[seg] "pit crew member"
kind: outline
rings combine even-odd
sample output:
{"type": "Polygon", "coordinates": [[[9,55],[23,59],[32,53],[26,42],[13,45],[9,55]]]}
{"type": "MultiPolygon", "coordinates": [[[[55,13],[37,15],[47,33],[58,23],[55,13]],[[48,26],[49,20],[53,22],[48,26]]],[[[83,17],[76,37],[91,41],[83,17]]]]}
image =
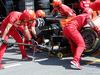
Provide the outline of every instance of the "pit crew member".
{"type": "MultiPolygon", "coordinates": [[[[0,47],[0,69],[3,69],[4,67],[1,63],[2,58],[4,53],[6,49],[9,36],[10,35],[17,41],[15,42],[22,43],[23,43],[23,41],[20,35],[16,29],[16,28],[22,32],[23,32],[23,33],[29,41],[30,39],[31,41],[31,36],[29,34],[31,33],[28,32],[27,25],[28,22],[31,21],[33,22],[35,19],[35,14],[33,10],[27,9],[23,11],[23,14],[22,12],[18,12],[14,11],[9,14],[2,22],[1,27],[1,41],[2,43],[0,47]],[[23,28],[24,26],[24,30],[23,28]]],[[[22,55],[22,59],[24,60],[28,59],[27,60],[33,59],[31,57],[27,56],[23,45],[19,45],[19,49],[20,49],[22,55]]]]}
{"type": "MultiPolygon", "coordinates": [[[[34,24],[32,25],[30,24],[30,26],[28,26],[28,29],[29,29],[30,33],[31,33],[32,39],[34,39],[34,41],[37,41],[39,44],[41,43],[42,39],[38,37],[37,37],[37,35],[33,35],[37,33],[38,35],[39,29],[38,28],[39,26],[43,26],[45,24],[45,21],[44,21],[43,17],[45,17],[45,12],[43,10],[38,10],[36,11],[36,18],[34,24]],[[35,31],[33,32],[34,34],[32,34],[32,31],[35,31]],[[36,26],[36,29],[35,26],[36,26]],[[35,33],[34,32],[35,32],[35,33]]],[[[24,40],[24,43],[27,43],[30,44],[30,42],[27,39],[24,40]]],[[[29,46],[25,46],[25,48],[30,49],[29,46]]],[[[34,52],[34,48],[32,47],[33,50],[34,52]]],[[[39,35],[39,36],[41,36],[39,35]]],[[[36,50],[38,50],[36,49],[36,50]]]]}
{"type": "Polygon", "coordinates": [[[85,47],[85,43],[83,39],[81,34],[80,34],[79,30],[82,28],[88,23],[90,26],[92,28],[98,32],[100,32],[98,29],[98,27],[94,25],[94,24],[91,20],[93,16],[93,10],[90,8],[85,8],[82,14],[79,15],[74,18],[67,23],[65,28],[64,29],[63,33],[65,36],[70,42],[71,49],[73,54],[73,60],[71,61],[71,65],[72,64],[78,68],[78,69],[82,69],[82,67],[80,65],[79,61],[81,57],[82,52],[83,52],[85,47]]]}
{"type": "Polygon", "coordinates": [[[63,5],[61,0],[53,0],[53,6],[54,8],[52,12],[51,11],[51,15],[55,15],[53,14],[58,10],[62,16],[63,15],[65,17],[71,17],[72,15],[72,17],[76,16],[76,15],[71,8],[64,4],[63,5]]]}

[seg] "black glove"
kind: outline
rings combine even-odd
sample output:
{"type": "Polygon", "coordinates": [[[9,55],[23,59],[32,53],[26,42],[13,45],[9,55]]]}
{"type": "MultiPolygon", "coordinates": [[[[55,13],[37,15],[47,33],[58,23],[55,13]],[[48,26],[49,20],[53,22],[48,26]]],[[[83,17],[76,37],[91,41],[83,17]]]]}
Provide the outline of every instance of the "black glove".
{"type": "Polygon", "coordinates": [[[38,42],[33,39],[29,40],[29,41],[35,44],[38,44],[38,42]]]}
{"type": "Polygon", "coordinates": [[[7,41],[3,40],[1,40],[2,44],[7,44],[7,41]]]}

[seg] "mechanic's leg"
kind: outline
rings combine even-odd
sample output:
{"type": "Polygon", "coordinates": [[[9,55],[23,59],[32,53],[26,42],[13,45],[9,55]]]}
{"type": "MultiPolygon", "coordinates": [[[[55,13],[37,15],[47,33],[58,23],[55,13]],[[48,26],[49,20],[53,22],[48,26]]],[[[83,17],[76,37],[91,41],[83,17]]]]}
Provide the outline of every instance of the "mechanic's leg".
{"type": "Polygon", "coordinates": [[[71,35],[71,39],[76,43],[77,47],[72,61],[70,62],[79,69],[83,69],[82,68],[80,65],[79,61],[81,57],[82,52],[84,51],[85,45],[84,41],[81,34],[80,34],[78,30],[74,30],[74,31],[71,35]]]}
{"type": "Polygon", "coordinates": [[[4,68],[1,63],[3,55],[7,47],[7,45],[3,45],[3,43],[0,47],[0,69],[3,69],[4,68]]]}
{"type": "MultiPolygon", "coordinates": [[[[76,27],[72,26],[71,25],[65,28],[64,31],[65,33],[64,33],[66,35],[66,37],[68,37],[69,41],[71,42],[71,40],[73,40],[74,43],[75,43],[77,46],[76,50],[75,50],[74,59],[78,59],[79,60],[82,53],[84,51],[84,48],[85,48],[85,43],[82,36],[80,33],[77,29],[76,27]],[[72,39],[70,40],[70,39],[72,39]],[[69,38],[70,38],[70,39],[69,38]]],[[[75,48],[74,48],[75,47],[73,43],[72,46],[73,48],[72,48],[74,50],[75,48]],[[74,47],[73,46],[74,46],[74,47]]]]}
{"type": "MultiPolygon", "coordinates": [[[[27,39],[24,39],[24,43],[25,43],[29,44],[27,39]]],[[[27,45],[23,46],[28,49],[31,47],[29,46],[25,46],[27,45]]]]}
{"type": "Polygon", "coordinates": [[[82,36],[78,30],[75,32],[77,33],[74,37],[74,39],[72,38],[75,43],[76,43],[77,47],[75,52],[74,59],[77,59],[75,60],[80,59],[81,55],[83,52],[85,47],[85,43],[82,36]]]}
{"type": "Polygon", "coordinates": [[[67,31],[65,27],[64,32],[64,36],[69,40],[71,49],[73,56],[74,56],[76,49],[75,44],[71,38],[69,37],[69,33],[67,31]]]}
{"type": "Polygon", "coordinates": [[[66,35],[71,39],[72,39],[77,46],[73,59],[73,60],[70,62],[78,68],[78,69],[82,69],[82,67],[81,67],[79,62],[82,52],[84,51],[85,45],[84,41],[81,34],[79,32],[76,27],[70,25],[70,26],[67,27],[63,30],[66,31],[66,35]]]}
{"type": "MultiPolygon", "coordinates": [[[[1,44],[0,49],[0,69],[3,69],[4,68],[1,63],[3,55],[7,47],[7,45],[1,44]]],[[[8,41],[8,39],[9,35],[7,34],[5,38],[6,41],[8,41]]],[[[4,30],[1,29],[2,33],[1,31],[1,37],[2,37],[4,30]]]]}
{"type": "MultiPolygon", "coordinates": [[[[7,47],[7,45],[1,44],[0,49],[0,62],[1,64],[1,60],[4,53],[7,47]]],[[[8,36],[7,37],[6,35],[5,40],[8,41],[8,36]]]]}
{"type": "MultiPolygon", "coordinates": [[[[11,36],[17,41],[15,42],[22,43],[23,43],[23,41],[20,35],[16,29],[15,28],[11,34],[11,36]]],[[[26,60],[29,59],[27,60],[33,59],[31,57],[27,56],[24,48],[24,45],[19,45],[20,50],[22,55],[22,59],[25,60],[26,60]]]]}
{"type": "Polygon", "coordinates": [[[67,36],[66,36],[70,43],[71,50],[74,57],[76,49],[75,44],[73,41],[74,40],[72,40],[67,36]]]}
{"type": "Polygon", "coordinates": [[[71,50],[73,54],[74,57],[76,49],[75,44],[71,39],[70,42],[71,50]]]}
{"type": "Polygon", "coordinates": [[[77,45],[76,51],[72,61],[70,62],[74,65],[77,66],[78,69],[82,69],[82,67],[80,65],[79,61],[84,50],[85,46],[84,40],[83,39],[80,33],[78,31],[77,34],[75,35],[77,35],[74,39],[74,41],[77,45]],[[78,63],[78,67],[77,65],[78,63]]]}
{"type": "MultiPolygon", "coordinates": [[[[16,29],[13,29],[12,34],[11,32],[11,36],[17,41],[15,42],[22,43],[23,43],[23,41],[20,35],[16,29]]],[[[23,45],[19,45],[19,46],[22,56],[26,56],[26,51],[25,53],[24,46],[23,45]]]]}

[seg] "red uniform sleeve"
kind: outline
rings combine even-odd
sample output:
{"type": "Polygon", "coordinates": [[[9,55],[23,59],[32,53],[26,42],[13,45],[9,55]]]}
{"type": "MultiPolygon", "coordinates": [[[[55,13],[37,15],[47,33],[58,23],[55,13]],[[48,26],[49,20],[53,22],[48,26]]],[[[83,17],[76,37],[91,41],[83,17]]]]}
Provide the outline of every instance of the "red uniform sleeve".
{"type": "Polygon", "coordinates": [[[68,16],[69,13],[71,13],[71,11],[67,10],[64,11],[67,13],[64,13],[68,16]]]}
{"type": "Polygon", "coordinates": [[[57,10],[57,8],[54,8],[53,11],[56,12],[57,10]]]}
{"type": "Polygon", "coordinates": [[[35,27],[36,23],[35,19],[34,22],[30,25],[33,27],[35,27]]]}
{"type": "Polygon", "coordinates": [[[72,13],[73,11],[70,7],[66,5],[62,5],[61,9],[59,9],[59,12],[63,15],[67,17],[69,13],[72,13]]]}
{"type": "Polygon", "coordinates": [[[12,13],[10,13],[9,17],[9,21],[8,22],[12,24],[14,24],[16,21],[16,15],[13,11],[12,13]]]}
{"type": "Polygon", "coordinates": [[[67,16],[70,12],[73,16],[76,16],[72,9],[69,7],[65,10],[67,16]]]}

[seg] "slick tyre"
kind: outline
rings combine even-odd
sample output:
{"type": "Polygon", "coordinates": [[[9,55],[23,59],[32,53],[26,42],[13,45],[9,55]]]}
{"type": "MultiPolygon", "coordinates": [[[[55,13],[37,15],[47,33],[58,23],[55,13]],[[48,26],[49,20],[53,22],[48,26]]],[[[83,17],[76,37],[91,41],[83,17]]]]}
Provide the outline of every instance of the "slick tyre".
{"type": "Polygon", "coordinates": [[[83,38],[85,42],[86,47],[85,48],[83,53],[87,55],[91,54],[95,52],[99,49],[100,43],[99,36],[98,36],[96,31],[95,31],[91,28],[85,28],[81,30],[80,33],[81,33],[83,38]]]}
{"type": "Polygon", "coordinates": [[[50,1],[48,0],[36,0],[35,3],[35,8],[36,10],[41,9],[50,9],[50,1]]]}

